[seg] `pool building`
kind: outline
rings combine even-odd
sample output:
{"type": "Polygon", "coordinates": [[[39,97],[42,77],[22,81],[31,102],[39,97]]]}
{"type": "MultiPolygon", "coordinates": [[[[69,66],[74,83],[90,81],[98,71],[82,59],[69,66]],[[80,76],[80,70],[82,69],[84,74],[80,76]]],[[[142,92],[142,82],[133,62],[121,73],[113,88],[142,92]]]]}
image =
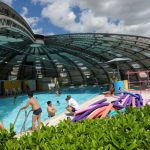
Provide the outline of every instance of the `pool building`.
{"type": "MultiPolygon", "coordinates": [[[[26,103],[27,99],[26,93],[29,91],[34,91],[35,95],[43,109],[43,120],[47,120],[46,103],[50,98],[55,105],[58,100],[60,101],[60,106],[56,106],[58,110],[57,114],[64,112],[66,104],[64,100],[68,94],[72,95],[75,99],[79,100],[79,103],[82,103],[105,91],[109,90],[110,84],[121,80],[124,84],[124,89],[130,90],[149,91],[150,85],[150,38],[141,36],[120,34],[102,33],[79,33],[71,34],[49,35],[44,35],[34,34],[32,30],[28,24],[14,9],[2,2],[0,2],[0,118],[3,122],[5,127],[9,127],[10,122],[14,122],[18,110],[26,103]],[[55,95],[57,90],[61,90],[61,96],[55,95]],[[17,97],[16,104],[13,103],[15,95],[17,97]]],[[[19,132],[23,130],[22,126],[24,119],[19,118],[15,127],[15,131],[19,132]]],[[[31,116],[26,125],[26,129],[31,126],[31,116]]],[[[23,111],[21,116],[25,117],[24,113],[23,111]]]]}

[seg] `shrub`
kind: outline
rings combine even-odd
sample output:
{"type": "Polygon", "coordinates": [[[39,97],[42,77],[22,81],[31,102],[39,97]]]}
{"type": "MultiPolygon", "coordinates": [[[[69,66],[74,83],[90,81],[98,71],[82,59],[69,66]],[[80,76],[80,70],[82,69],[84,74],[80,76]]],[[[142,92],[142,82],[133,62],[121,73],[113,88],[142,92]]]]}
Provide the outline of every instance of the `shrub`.
{"type": "Polygon", "coordinates": [[[10,130],[9,131],[5,129],[0,129],[0,150],[4,149],[4,146],[5,148],[7,143],[8,145],[9,141],[14,141],[15,140],[14,136],[17,134],[14,132],[14,128],[12,124],[10,124],[10,130]]]}
{"type": "Polygon", "coordinates": [[[129,150],[146,149],[146,150],[150,148],[150,116],[149,114],[150,110],[150,106],[145,107],[140,109],[131,109],[129,108],[128,112],[124,115],[119,115],[113,118],[100,119],[90,120],[86,120],[75,123],[71,123],[69,119],[59,123],[57,127],[42,126],[41,130],[34,131],[32,135],[25,135],[21,137],[21,138],[17,140],[13,138],[11,132],[6,134],[2,134],[1,141],[2,139],[1,149],[27,149],[46,150],[50,149],[59,150],[69,150],[84,149],[93,150],[97,149],[101,150],[106,149],[108,150],[123,149],[129,150]]]}

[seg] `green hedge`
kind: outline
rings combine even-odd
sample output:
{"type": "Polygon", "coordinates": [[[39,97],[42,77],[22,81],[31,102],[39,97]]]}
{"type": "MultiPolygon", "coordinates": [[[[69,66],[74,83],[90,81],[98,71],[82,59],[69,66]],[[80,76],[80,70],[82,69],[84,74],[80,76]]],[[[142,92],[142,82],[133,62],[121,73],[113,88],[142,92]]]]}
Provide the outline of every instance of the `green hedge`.
{"type": "Polygon", "coordinates": [[[119,115],[113,118],[101,119],[89,120],[85,120],[81,122],[72,123],[68,120],[62,122],[56,127],[51,127],[43,126],[41,130],[34,131],[32,135],[25,135],[19,139],[13,138],[14,134],[14,131],[8,132],[5,130],[0,132],[0,149],[7,149],[22,150],[26,149],[45,150],[50,150],[48,149],[57,150],[80,150],[84,149],[91,150],[104,150],[102,149],[111,150],[122,149],[131,150],[142,150],[146,150],[150,149],[150,107],[148,106],[141,109],[131,109],[124,115],[119,115]]]}

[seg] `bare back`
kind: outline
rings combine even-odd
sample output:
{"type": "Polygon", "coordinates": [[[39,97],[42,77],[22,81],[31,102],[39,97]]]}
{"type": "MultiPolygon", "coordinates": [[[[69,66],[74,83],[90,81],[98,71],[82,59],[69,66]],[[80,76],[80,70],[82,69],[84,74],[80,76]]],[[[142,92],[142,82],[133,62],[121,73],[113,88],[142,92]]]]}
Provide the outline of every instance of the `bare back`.
{"type": "Polygon", "coordinates": [[[32,110],[36,110],[40,108],[40,107],[37,100],[36,99],[32,97],[32,98],[29,99],[28,103],[32,106],[32,110]]]}

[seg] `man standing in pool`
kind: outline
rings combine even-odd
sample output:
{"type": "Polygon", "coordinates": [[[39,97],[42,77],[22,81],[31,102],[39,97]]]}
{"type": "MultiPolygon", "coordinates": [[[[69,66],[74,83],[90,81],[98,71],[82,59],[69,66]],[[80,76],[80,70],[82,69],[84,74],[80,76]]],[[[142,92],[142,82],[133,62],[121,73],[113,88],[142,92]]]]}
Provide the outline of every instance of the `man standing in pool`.
{"type": "Polygon", "coordinates": [[[56,112],[56,109],[52,106],[52,102],[50,101],[47,102],[48,108],[47,106],[48,117],[54,117],[56,112]]]}
{"type": "Polygon", "coordinates": [[[59,107],[60,103],[57,99],[57,104],[59,107]]]}
{"type": "Polygon", "coordinates": [[[67,105],[66,110],[70,112],[70,113],[74,115],[75,111],[79,110],[80,109],[79,105],[76,100],[75,100],[72,98],[71,97],[69,94],[66,99],[67,103],[68,101],[68,107],[67,105]]]}
{"type": "Polygon", "coordinates": [[[42,110],[39,105],[37,101],[33,96],[33,92],[29,91],[28,94],[29,99],[27,103],[24,107],[21,108],[21,110],[26,109],[30,104],[32,107],[33,112],[32,121],[32,130],[35,130],[36,128],[36,119],[38,122],[38,128],[40,128],[41,122],[40,118],[41,116],[42,110]]]}

